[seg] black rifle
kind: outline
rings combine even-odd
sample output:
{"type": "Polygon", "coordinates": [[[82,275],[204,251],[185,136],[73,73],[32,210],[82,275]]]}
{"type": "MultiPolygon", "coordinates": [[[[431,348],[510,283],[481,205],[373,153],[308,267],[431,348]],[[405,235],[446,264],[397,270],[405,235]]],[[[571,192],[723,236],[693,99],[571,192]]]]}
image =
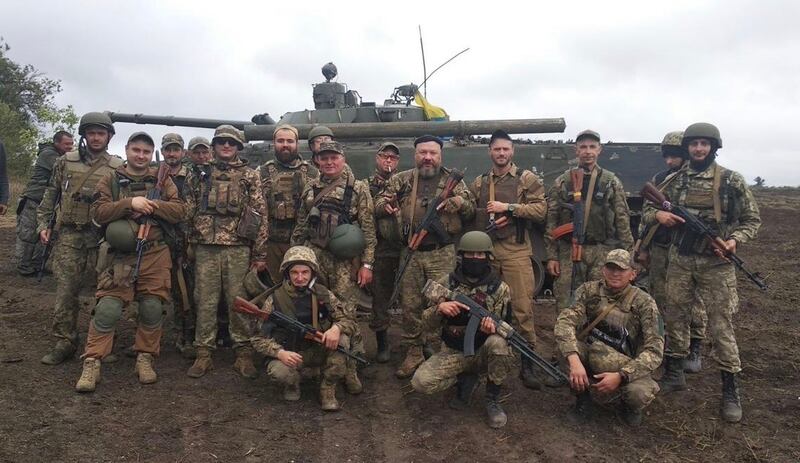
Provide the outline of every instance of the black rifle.
{"type": "Polygon", "coordinates": [[[49,238],[46,244],[43,252],[41,264],[37,272],[37,282],[41,282],[45,271],[46,265],[51,253],[56,236],[55,228],[57,223],[57,217],[56,208],[60,209],[61,200],[63,191],[67,190],[69,186],[69,181],[68,179],[63,189],[59,188],[56,193],[52,215],[48,223],[47,229],[49,238]]]}
{"type": "Polygon", "coordinates": [[[701,220],[682,206],[672,204],[658,188],[650,182],[647,182],[641,191],[641,195],[646,199],[652,202],[655,206],[664,211],[670,212],[683,219],[689,232],[704,237],[717,255],[733,263],[737,269],[741,271],[755,284],[764,292],[769,288],[764,279],[758,272],[750,272],[745,266],[743,260],[734,253],[728,252],[724,240],[701,220]]]}
{"type": "Polygon", "coordinates": [[[523,356],[528,359],[557,381],[567,382],[568,378],[559,368],[553,365],[536,353],[524,338],[516,332],[512,326],[496,315],[486,309],[469,297],[463,294],[454,292],[433,280],[428,280],[423,290],[423,294],[432,301],[449,300],[458,302],[467,306],[470,317],[464,336],[463,352],[466,357],[475,355],[474,349],[475,337],[483,319],[487,317],[491,318],[495,325],[497,334],[504,338],[512,348],[516,350],[523,356]]]}

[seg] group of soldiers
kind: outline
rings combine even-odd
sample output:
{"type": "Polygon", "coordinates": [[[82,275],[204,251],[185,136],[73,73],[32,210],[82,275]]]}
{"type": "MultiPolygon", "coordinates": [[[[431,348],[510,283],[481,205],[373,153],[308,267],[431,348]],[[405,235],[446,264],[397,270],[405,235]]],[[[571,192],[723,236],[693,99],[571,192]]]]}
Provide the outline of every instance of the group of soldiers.
{"type": "MultiPolygon", "coordinates": [[[[255,379],[254,350],[265,356],[267,377],[282,385],[285,401],[300,400],[300,379],[319,375],[319,398],[323,410],[339,410],[335,389],[341,381],[351,395],[362,392],[357,360],[365,355],[364,337],[355,314],[365,292],[372,296],[370,329],[375,333],[378,363],[390,361],[388,333],[396,289],[404,356],[394,374],[409,379],[415,391],[431,394],[457,386],[450,407],[464,409],[484,375],[487,422],[493,429],[506,425],[507,417],[500,403],[501,390],[516,367],[525,387],[558,386],[564,382],[513,349],[509,334],[516,333],[535,348],[533,254],[530,231],[534,224],[545,225],[546,269],[553,278],[559,316],[554,328],[557,352],[577,400],[572,415],[583,419],[591,414],[592,400],[619,404],[625,421],[635,425],[657,393],[686,389],[684,370],[699,371],[699,349],[705,313],[723,380],[723,418],[736,422],[742,417],[736,375],[741,369],[731,320],[738,303],[733,265],[681,226],[681,219],[654,203],[645,204],[640,241],[635,246],[624,188],[616,175],[597,164],[602,150],[600,135],[590,129],[577,134],[575,148],[582,184],[572,184],[571,170],[558,177],[547,194],[539,176],[514,164],[514,143],[502,129],[492,134],[487,151],[493,167],[467,184],[457,172],[443,166],[444,140],[427,134],[414,140],[414,168],[397,173],[402,150],[387,141],[376,152],[374,176],[358,181],[347,163],[347,152],[328,127],[316,126],[307,136],[312,159],[300,157],[298,129],[279,124],[273,134],[274,159],[254,169],[238,155],[245,145],[242,132],[229,125],[218,126],[211,141],[193,137],[186,150],[181,136],[170,132],[161,141],[162,165],[152,164],[155,142],[146,132],[136,132],[127,139],[124,161],[106,152],[115,128],[106,113],[88,113],[80,119],[78,150],[67,132],[56,134],[52,148],[41,152],[18,212],[18,270],[29,275],[41,264],[41,249],[54,239],[52,268],[58,285],[52,331],[56,342],[41,362],[55,366],[78,352],[78,296],[85,273],[97,270],[96,302],[89,325],[77,391],[92,392],[100,381],[101,364],[113,358],[114,330],[126,307],[136,301],[135,370],[142,385],[157,381],[154,363],[160,349],[169,301],[173,307],[176,345],[194,361],[186,374],[197,379],[213,368],[212,354],[226,330],[235,353],[235,371],[255,379]],[[470,306],[427,289],[434,282],[472,300],[492,315],[481,318],[473,355],[465,355],[470,306]],[[583,211],[582,255],[575,259],[573,233],[562,233],[581,203],[583,211]],[[633,285],[640,263],[649,260],[649,293],[633,285]],[[259,322],[236,309],[238,297],[259,308],[259,322]],[[272,314],[279,312],[307,327],[301,333],[272,314]],[[658,384],[652,376],[664,359],[665,373],[658,384]]],[[[690,209],[725,239],[728,252],[755,236],[760,223],[757,206],[742,177],[714,162],[722,141],[715,126],[698,122],[681,134],[668,134],[662,146],[669,170],[653,179],[672,201],[690,209]]]]}

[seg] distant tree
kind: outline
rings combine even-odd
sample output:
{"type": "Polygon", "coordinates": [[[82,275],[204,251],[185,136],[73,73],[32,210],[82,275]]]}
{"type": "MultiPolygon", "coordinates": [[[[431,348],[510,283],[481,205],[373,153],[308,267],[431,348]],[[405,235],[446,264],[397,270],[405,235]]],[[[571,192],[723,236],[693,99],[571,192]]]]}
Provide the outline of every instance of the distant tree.
{"type": "Polygon", "coordinates": [[[0,36],[0,138],[6,146],[8,170],[11,176],[26,176],[37,151],[37,142],[46,141],[58,130],[74,131],[78,119],[71,105],[62,108],[55,104],[54,97],[62,90],[60,81],[46,77],[31,65],[21,65],[8,58],[7,53],[10,48],[0,36]]]}
{"type": "Polygon", "coordinates": [[[754,180],[755,184],[753,185],[757,188],[763,188],[765,185],[765,179],[760,177],[761,176],[757,176],[754,180]]]}

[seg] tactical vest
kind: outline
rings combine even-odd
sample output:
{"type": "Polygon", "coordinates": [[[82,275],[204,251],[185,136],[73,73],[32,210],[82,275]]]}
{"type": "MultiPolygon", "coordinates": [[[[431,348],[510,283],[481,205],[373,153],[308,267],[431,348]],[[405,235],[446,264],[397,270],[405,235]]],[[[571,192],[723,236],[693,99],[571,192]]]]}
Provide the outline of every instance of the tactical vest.
{"type": "MultiPolygon", "coordinates": [[[[353,222],[350,212],[355,182],[354,177],[348,176],[343,189],[343,193],[340,199],[337,194],[340,188],[338,186],[323,197],[318,197],[326,186],[315,185],[313,189],[313,203],[319,214],[312,210],[308,218],[308,223],[310,234],[310,242],[316,246],[326,249],[335,229],[339,225],[353,222]]],[[[335,181],[340,182],[341,178],[335,181]]]]}
{"type": "Polygon", "coordinates": [[[64,173],[62,188],[61,212],[58,219],[61,224],[71,225],[81,228],[91,223],[89,212],[91,204],[94,200],[94,193],[97,183],[106,175],[122,165],[124,161],[104,153],[91,166],[82,162],[78,150],[65,154],[64,173]]]}
{"type": "Polygon", "coordinates": [[[243,205],[247,202],[247,192],[243,187],[245,172],[243,168],[231,168],[209,165],[201,171],[200,191],[201,201],[198,213],[204,215],[241,217],[243,205]]]}
{"type": "MultiPolygon", "coordinates": [[[[463,346],[466,328],[470,318],[469,312],[463,311],[454,317],[445,317],[445,326],[442,328],[441,335],[443,342],[450,348],[463,352],[463,346]]],[[[487,303],[488,298],[494,296],[500,286],[501,282],[500,278],[493,274],[494,278],[487,283],[485,292],[476,288],[465,294],[484,308],[488,310],[487,303]]],[[[483,345],[489,337],[479,329],[476,333],[474,347],[476,352],[483,345]]],[[[452,273],[450,275],[448,284],[450,288],[464,288],[452,273]]],[[[510,310],[505,313],[500,314],[501,318],[509,322],[510,310]]]]}
{"type": "MultiPolygon", "coordinates": [[[[375,217],[376,233],[379,240],[399,244],[401,240],[400,226],[396,214],[391,216],[375,217]]],[[[384,179],[376,174],[369,179],[370,192],[373,200],[385,191],[388,181],[384,179]]]]}
{"type": "Polygon", "coordinates": [[[301,203],[301,196],[309,177],[309,164],[303,160],[297,168],[289,170],[279,170],[274,161],[270,161],[259,168],[262,185],[270,216],[270,241],[285,243],[289,242],[294,228],[301,203]]]}
{"type": "MultiPolygon", "coordinates": [[[[621,294],[618,299],[613,299],[603,294],[601,289],[596,289],[597,295],[586,301],[586,307],[598,307],[587,316],[587,323],[581,328],[581,333],[599,316],[607,309],[609,310],[606,316],[596,324],[587,334],[585,339],[588,344],[599,342],[629,357],[635,357],[637,345],[642,344],[638,338],[641,334],[632,317],[632,304],[638,289],[630,285],[628,291],[634,292],[621,294]]],[[[601,282],[593,282],[595,289],[599,286],[601,282]]]]}
{"type": "MultiPolygon", "coordinates": [[[[282,286],[275,291],[273,298],[274,309],[293,318],[306,325],[312,325],[312,296],[310,292],[298,297],[291,297],[287,290],[282,286]],[[289,300],[291,304],[282,304],[280,300],[289,300]]],[[[271,337],[288,350],[299,352],[310,346],[310,342],[304,339],[298,333],[270,323],[265,323],[262,327],[262,333],[266,336],[271,337]]],[[[318,325],[320,330],[324,332],[332,326],[331,315],[326,303],[318,302],[318,325]]]]}
{"type": "MultiPolygon", "coordinates": [[[[134,180],[118,170],[115,170],[112,179],[111,188],[113,201],[118,201],[123,198],[146,197],[155,188],[157,181],[157,176],[150,172],[138,180],[134,180]]],[[[153,227],[148,238],[151,242],[157,242],[161,240],[173,250],[176,243],[175,226],[163,220],[150,216],[157,223],[159,227],[153,227]]]]}
{"type": "MultiPolygon", "coordinates": [[[[415,169],[412,173],[412,196],[402,203],[403,235],[407,241],[424,218],[428,207],[442,191],[439,186],[441,181],[443,187],[448,172],[443,169],[444,173],[428,179],[418,177],[416,196],[413,196],[413,177],[419,171],[415,169]],[[413,207],[413,221],[408,220],[412,215],[412,205],[413,207]]],[[[454,237],[461,233],[462,225],[457,213],[450,213],[440,210],[438,215],[444,228],[451,237],[445,242],[440,242],[438,237],[431,233],[427,234],[420,246],[434,244],[450,244],[454,241],[454,237]]]]}
{"type": "MultiPolygon", "coordinates": [[[[490,199],[490,186],[493,176],[491,172],[482,175],[476,213],[476,229],[483,232],[489,224],[489,215],[486,211],[487,204],[490,199]]],[[[500,202],[512,204],[518,202],[518,191],[522,170],[518,170],[518,175],[514,176],[508,175],[508,179],[503,178],[499,183],[495,183],[494,188],[494,200],[500,202]]],[[[498,240],[504,240],[510,237],[517,235],[517,227],[522,225],[523,221],[515,219],[512,214],[508,214],[508,225],[502,228],[492,230],[489,235],[498,240]]]]}
{"type": "MultiPolygon", "coordinates": [[[[709,188],[708,182],[704,180],[690,182],[690,176],[686,174],[681,175],[675,183],[675,189],[677,196],[675,203],[684,207],[691,213],[697,216],[711,229],[725,238],[723,227],[730,224],[730,214],[731,195],[730,181],[731,171],[714,163],[712,168],[714,177],[709,188]]],[[[693,253],[709,255],[713,253],[704,238],[691,232],[685,227],[681,227],[676,236],[676,241],[682,254],[693,253]]]]}
{"type": "MultiPolygon", "coordinates": [[[[586,235],[586,245],[602,244],[615,245],[619,243],[612,243],[608,240],[614,240],[618,237],[610,235],[615,226],[614,210],[611,206],[610,199],[613,188],[614,175],[610,172],[596,166],[598,172],[589,210],[588,221],[584,224],[586,235]]],[[[565,216],[571,220],[572,212],[566,205],[571,201],[573,187],[570,180],[569,171],[564,175],[567,179],[561,184],[562,207],[566,212],[565,216]]],[[[584,175],[582,189],[582,198],[588,202],[589,192],[590,175],[584,175]]]]}

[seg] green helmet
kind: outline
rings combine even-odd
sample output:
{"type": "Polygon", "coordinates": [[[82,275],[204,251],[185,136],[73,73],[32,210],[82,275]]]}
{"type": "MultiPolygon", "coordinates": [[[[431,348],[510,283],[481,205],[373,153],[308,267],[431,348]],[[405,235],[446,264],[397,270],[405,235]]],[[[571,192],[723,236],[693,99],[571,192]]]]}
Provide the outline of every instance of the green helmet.
{"type": "Polygon", "coordinates": [[[285,274],[294,264],[303,264],[309,266],[315,274],[319,274],[319,267],[315,253],[311,248],[304,246],[294,246],[287,250],[280,267],[280,271],[285,274]]]}
{"type": "Polygon", "coordinates": [[[307,138],[310,144],[315,137],[326,135],[333,138],[335,136],[329,127],[321,125],[319,125],[312,128],[309,132],[307,138]]]}
{"type": "Polygon", "coordinates": [[[674,131],[666,134],[661,144],[661,148],[662,156],[667,157],[678,157],[685,160],[689,158],[687,150],[682,146],[683,135],[683,131],[674,131]]]}
{"type": "Polygon", "coordinates": [[[490,236],[484,232],[480,231],[470,231],[463,235],[458,244],[457,251],[458,253],[469,252],[485,252],[493,255],[493,245],[490,236]]]}
{"type": "Polygon", "coordinates": [[[112,134],[116,133],[111,119],[108,114],[101,112],[90,112],[83,115],[80,120],[78,131],[80,136],[85,136],[85,129],[90,126],[98,126],[107,130],[112,134]]]}
{"type": "Polygon", "coordinates": [[[346,259],[350,259],[360,255],[365,248],[366,244],[363,232],[358,226],[351,224],[341,224],[335,228],[328,244],[327,248],[332,254],[338,258],[346,259]]]}
{"type": "Polygon", "coordinates": [[[722,142],[719,129],[711,123],[699,122],[698,123],[694,123],[687,127],[685,131],[684,131],[682,143],[684,147],[687,147],[689,142],[694,139],[703,138],[711,140],[713,145],[715,143],[715,149],[722,148],[722,142]]]}
{"type": "Polygon", "coordinates": [[[137,225],[134,221],[126,219],[121,219],[112,222],[107,225],[105,233],[105,239],[111,248],[117,251],[125,253],[131,253],[136,250],[137,242],[137,225]]]}
{"type": "Polygon", "coordinates": [[[253,298],[257,296],[262,293],[269,288],[261,278],[261,275],[256,271],[251,269],[247,274],[243,281],[243,285],[246,292],[249,298],[253,298]]]}

